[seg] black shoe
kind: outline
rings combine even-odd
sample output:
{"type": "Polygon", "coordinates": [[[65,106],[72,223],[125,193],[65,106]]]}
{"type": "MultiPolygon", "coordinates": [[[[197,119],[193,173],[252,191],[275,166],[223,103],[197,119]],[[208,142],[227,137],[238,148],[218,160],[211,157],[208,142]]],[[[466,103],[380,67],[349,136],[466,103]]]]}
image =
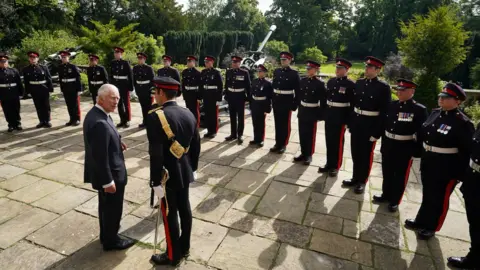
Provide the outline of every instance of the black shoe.
{"type": "Polygon", "coordinates": [[[70,122],[65,123],[65,126],[71,126],[73,123],[73,121],[68,121],[70,122]]]}
{"type": "Polygon", "coordinates": [[[338,174],[338,170],[336,169],[330,169],[329,172],[329,176],[332,177],[336,177],[338,174]]]}
{"type": "Polygon", "coordinates": [[[398,204],[389,204],[388,206],[388,210],[393,213],[397,212],[398,210],[398,206],[399,208],[398,204]]]}
{"type": "Polygon", "coordinates": [[[78,120],[75,121],[71,123],[73,124],[71,125],[75,126],[79,126],[80,125],[80,121],[78,120]]]}
{"type": "Polygon", "coordinates": [[[282,154],[286,152],[286,147],[281,147],[277,152],[277,153],[282,154]]]}
{"type": "Polygon", "coordinates": [[[310,156],[308,156],[304,158],[304,162],[302,163],[305,165],[310,165],[312,161],[312,157],[310,156]]]}
{"type": "Polygon", "coordinates": [[[188,250],[184,252],[182,252],[184,258],[188,258],[190,255],[190,251],[188,250]]]}
{"type": "Polygon", "coordinates": [[[353,179],[346,179],[348,180],[344,180],[343,179],[342,184],[347,187],[351,187],[357,184],[356,183],[353,179]]]}
{"type": "Polygon", "coordinates": [[[418,231],[418,238],[422,240],[427,240],[434,236],[435,235],[435,231],[425,229],[418,231]]]}
{"type": "Polygon", "coordinates": [[[387,200],[384,196],[383,198],[383,194],[381,195],[374,195],[373,198],[373,202],[380,203],[386,202],[387,200]]]}
{"type": "Polygon", "coordinates": [[[147,126],[143,123],[142,123],[138,125],[138,128],[144,128],[147,126]]]}
{"type": "Polygon", "coordinates": [[[215,137],[217,135],[214,133],[208,133],[204,135],[204,138],[210,138],[210,139],[215,137]]]}
{"type": "Polygon", "coordinates": [[[8,130],[7,131],[11,133],[12,131],[13,133],[14,129],[13,127],[8,127],[8,130]]]}
{"type": "Polygon", "coordinates": [[[23,130],[23,127],[20,125],[19,125],[15,127],[16,130],[21,131],[23,130]]]}
{"type": "Polygon", "coordinates": [[[231,141],[237,139],[237,137],[232,135],[225,137],[226,142],[227,141],[231,141]]]}
{"type": "Polygon", "coordinates": [[[263,141],[259,141],[261,142],[258,142],[257,146],[258,144],[258,147],[263,147],[264,146],[264,142],[263,141]]]}
{"type": "Polygon", "coordinates": [[[304,161],[305,160],[305,156],[304,158],[303,154],[298,155],[300,156],[294,157],[293,161],[294,159],[294,162],[304,161]]]}
{"type": "Polygon", "coordinates": [[[47,128],[51,128],[52,126],[53,125],[49,122],[45,122],[43,126],[43,127],[47,128]]]}
{"type": "Polygon", "coordinates": [[[329,165],[326,165],[322,167],[319,167],[318,172],[319,173],[325,173],[330,171],[329,167],[327,166],[329,165]]]}
{"type": "Polygon", "coordinates": [[[104,251],[118,250],[122,250],[127,249],[133,246],[135,243],[133,240],[127,239],[118,238],[114,243],[103,243],[103,247],[104,251]]]}
{"type": "Polygon", "coordinates": [[[130,126],[130,121],[129,123],[128,121],[124,123],[124,127],[127,128],[131,127],[130,126]]]}
{"type": "Polygon", "coordinates": [[[36,128],[42,128],[44,125],[44,123],[42,122],[38,124],[37,123],[36,128]]]}
{"type": "Polygon", "coordinates": [[[280,147],[279,147],[275,145],[274,147],[270,148],[270,152],[271,152],[275,153],[279,151],[280,147]]]}
{"type": "Polygon", "coordinates": [[[249,141],[249,145],[256,145],[259,143],[257,141],[253,140],[251,141],[249,141]]]}
{"type": "Polygon", "coordinates": [[[406,219],[405,222],[405,228],[412,230],[421,230],[422,228],[416,223],[414,219],[406,219]]]}
{"type": "Polygon", "coordinates": [[[358,194],[363,194],[365,190],[365,184],[357,184],[357,185],[354,190],[355,193],[358,194]]]}
{"type": "Polygon", "coordinates": [[[457,268],[464,269],[474,270],[475,269],[480,269],[480,264],[475,264],[472,260],[467,257],[448,257],[447,260],[449,265],[457,268]]]}
{"type": "Polygon", "coordinates": [[[125,123],[123,122],[121,122],[117,124],[116,127],[119,128],[123,127],[125,123]]]}
{"type": "Polygon", "coordinates": [[[243,136],[241,136],[237,138],[237,143],[239,144],[243,144],[243,140],[244,141],[242,137],[243,136]]]}
{"type": "Polygon", "coordinates": [[[151,261],[157,265],[166,265],[177,266],[181,263],[181,259],[179,260],[171,261],[166,253],[162,253],[164,254],[158,254],[152,255],[151,260],[151,261]]]}

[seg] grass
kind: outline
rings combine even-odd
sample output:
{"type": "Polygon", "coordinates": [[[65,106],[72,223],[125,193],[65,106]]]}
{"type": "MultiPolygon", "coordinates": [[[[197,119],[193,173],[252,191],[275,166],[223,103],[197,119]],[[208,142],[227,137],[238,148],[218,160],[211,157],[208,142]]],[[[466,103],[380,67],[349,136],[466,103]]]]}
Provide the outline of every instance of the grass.
{"type": "MultiPolygon", "coordinates": [[[[335,74],[336,64],[335,62],[331,62],[323,64],[322,65],[320,69],[320,73],[328,74],[333,75],[335,74]]],[[[358,73],[358,74],[363,72],[365,67],[363,62],[353,62],[351,67],[349,71],[351,73],[358,73]]],[[[295,65],[297,70],[301,73],[306,73],[305,65],[301,65],[297,64],[298,65],[295,65]]]]}

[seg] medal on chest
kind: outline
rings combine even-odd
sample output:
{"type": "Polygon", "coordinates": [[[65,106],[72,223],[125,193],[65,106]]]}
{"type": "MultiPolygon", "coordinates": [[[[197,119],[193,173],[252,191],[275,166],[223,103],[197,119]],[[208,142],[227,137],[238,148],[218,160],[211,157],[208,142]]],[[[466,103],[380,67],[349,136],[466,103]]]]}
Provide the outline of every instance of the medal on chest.
{"type": "Polygon", "coordinates": [[[405,122],[412,122],[413,120],[414,115],[413,113],[399,112],[398,117],[398,121],[405,122]]]}
{"type": "Polygon", "coordinates": [[[453,127],[443,124],[442,123],[438,129],[437,128],[437,132],[438,132],[445,135],[448,134],[448,133],[451,129],[453,127]]]}
{"type": "Polygon", "coordinates": [[[245,77],[244,79],[244,76],[235,76],[235,80],[240,81],[244,81],[245,77]]]}
{"type": "Polygon", "coordinates": [[[72,71],[72,69],[70,67],[68,70],[68,73],[71,73],[72,71]]]}
{"type": "Polygon", "coordinates": [[[346,90],[346,88],[344,87],[340,87],[338,92],[341,94],[345,94],[346,90]]]}
{"type": "Polygon", "coordinates": [[[100,71],[96,71],[96,74],[99,75],[100,75],[100,71]]]}

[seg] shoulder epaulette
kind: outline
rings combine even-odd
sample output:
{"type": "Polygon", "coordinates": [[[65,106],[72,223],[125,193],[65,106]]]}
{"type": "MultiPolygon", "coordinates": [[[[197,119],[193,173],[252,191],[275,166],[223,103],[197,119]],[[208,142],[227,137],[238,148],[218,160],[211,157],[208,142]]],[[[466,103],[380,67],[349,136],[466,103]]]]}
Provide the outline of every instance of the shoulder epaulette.
{"type": "Polygon", "coordinates": [[[148,113],[149,114],[153,113],[159,110],[163,109],[163,106],[159,106],[159,107],[151,109],[148,113]]]}

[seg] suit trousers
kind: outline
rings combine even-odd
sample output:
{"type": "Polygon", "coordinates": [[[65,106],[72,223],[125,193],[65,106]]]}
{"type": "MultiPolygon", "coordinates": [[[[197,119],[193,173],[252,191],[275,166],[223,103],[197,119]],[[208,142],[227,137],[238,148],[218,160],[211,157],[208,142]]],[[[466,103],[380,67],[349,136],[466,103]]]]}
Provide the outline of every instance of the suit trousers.
{"type": "Polygon", "coordinates": [[[327,121],[325,123],[325,138],[326,142],[327,158],[326,167],[330,169],[336,169],[338,170],[342,167],[345,138],[346,125],[344,124],[327,121]]]}
{"type": "Polygon", "coordinates": [[[146,124],[146,120],[148,116],[148,112],[151,110],[153,101],[154,99],[149,92],[147,93],[137,93],[139,100],[140,105],[141,105],[143,120],[143,124],[146,124]]]}
{"type": "Polygon", "coordinates": [[[278,147],[286,147],[289,141],[291,130],[291,119],[292,111],[288,109],[283,108],[279,108],[279,105],[273,107],[274,118],[275,126],[275,141],[277,142],[274,144],[278,147]]]}
{"type": "Polygon", "coordinates": [[[355,183],[362,184],[367,184],[373,162],[374,152],[376,142],[370,142],[370,135],[366,135],[361,133],[351,133],[351,150],[353,165],[353,175],[352,179],[355,183]]]}
{"type": "Polygon", "coordinates": [[[299,135],[301,152],[301,154],[306,157],[311,156],[312,156],[315,151],[316,138],[317,128],[317,121],[315,120],[307,120],[298,118],[299,135]]]}
{"type": "Polygon", "coordinates": [[[262,108],[262,104],[259,103],[264,101],[252,101],[250,105],[252,120],[254,136],[254,141],[257,142],[263,142],[265,138],[265,128],[266,124],[265,123],[266,116],[264,111],[262,108]]]}
{"type": "Polygon", "coordinates": [[[106,193],[103,189],[98,191],[98,197],[99,201],[98,208],[99,215],[100,233],[100,239],[104,245],[107,244],[112,244],[116,241],[118,237],[118,233],[120,226],[120,221],[122,216],[125,187],[124,185],[116,185],[116,192],[112,194],[110,193],[106,193]]]}
{"type": "Polygon", "coordinates": [[[208,133],[211,134],[216,134],[218,131],[219,126],[218,125],[218,120],[219,110],[218,106],[215,101],[209,101],[211,100],[205,101],[204,99],[204,103],[205,121],[208,133]]]}
{"type": "Polygon", "coordinates": [[[8,123],[8,127],[12,127],[14,128],[20,125],[21,118],[20,115],[20,97],[16,97],[8,98],[4,98],[0,101],[6,120],[8,123]]]}
{"type": "Polygon", "coordinates": [[[244,131],[245,113],[245,101],[243,100],[235,100],[229,101],[231,100],[228,101],[229,107],[229,113],[230,119],[231,131],[230,135],[235,137],[239,137],[243,136],[244,131]]]}
{"type": "Polygon", "coordinates": [[[81,119],[80,100],[80,96],[78,96],[78,92],[70,90],[66,91],[64,91],[63,94],[67,107],[68,113],[69,113],[70,121],[80,121],[81,119]]]}
{"type": "Polygon", "coordinates": [[[43,123],[50,122],[50,112],[51,114],[50,102],[49,98],[50,98],[49,92],[45,91],[37,91],[33,90],[31,94],[37,113],[37,115],[39,119],[39,121],[43,123]]]}
{"type": "Polygon", "coordinates": [[[130,97],[130,91],[126,90],[119,90],[120,94],[120,98],[117,108],[118,106],[118,111],[121,121],[121,123],[125,123],[131,121],[131,116],[130,97]]]}

